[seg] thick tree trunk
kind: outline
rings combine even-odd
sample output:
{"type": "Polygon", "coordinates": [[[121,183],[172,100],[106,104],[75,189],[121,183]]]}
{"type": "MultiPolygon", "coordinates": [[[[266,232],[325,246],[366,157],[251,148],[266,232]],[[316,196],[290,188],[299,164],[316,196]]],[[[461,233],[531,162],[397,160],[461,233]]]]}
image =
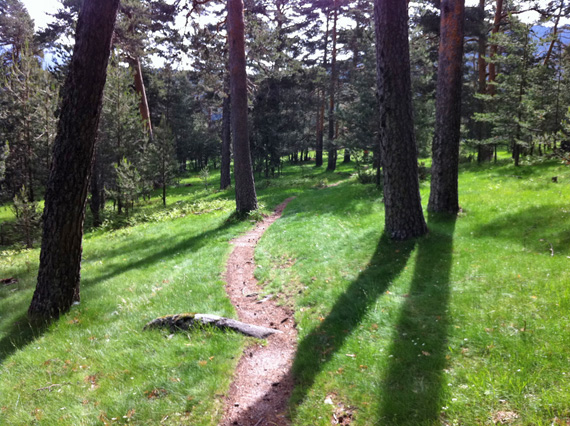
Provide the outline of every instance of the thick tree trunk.
{"type": "Polygon", "coordinates": [[[458,192],[458,168],[460,133],[462,76],[464,20],[464,0],[441,0],[441,17],[436,106],[436,116],[435,133],[432,146],[432,175],[428,211],[454,214],[459,211],[458,192]]]}
{"type": "Polygon", "coordinates": [[[129,63],[133,71],[135,87],[135,91],[136,91],[140,98],[139,103],[139,108],[140,112],[145,128],[149,133],[151,140],[153,136],[153,130],[146,92],[142,73],[142,69],[139,56],[133,58],[129,58],[129,63]]]}
{"type": "Polygon", "coordinates": [[[257,209],[257,201],[250,150],[248,131],[248,114],[247,81],[245,51],[245,40],[243,6],[243,0],[228,0],[228,28],[231,100],[231,122],[234,151],[234,174],[236,190],[236,210],[240,213],[245,213],[257,209]]]}
{"type": "Polygon", "coordinates": [[[413,122],[409,52],[407,3],[400,0],[375,0],[375,20],[379,110],[380,108],[380,147],[384,181],[385,231],[391,238],[402,240],[419,236],[428,232],[423,214],[419,190],[417,159],[417,152],[413,122]]]}
{"type": "Polygon", "coordinates": [[[231,111],[231,101],[229,95],[223,99],[222,120],[222,136],[221,159],[221,172],[220,189],[224,190],[231,186],[231,111]]]}
{"type": "Polygon", "coordinates": [[[335,144],[335,94],[337,75],[336,64],[337,48],[336,50],[337,36],[337,31],[338,9],[337,0],[334,0],[333,22],[332,35],[331,67],[331,74],[329,99],[328,132],[328,141],[329,149],[328,156],[327,171],[333,171],[336,169],[337,157],[337,148],[335,144]]]}
{"type": "Polygon", "coordinates": [[[47,185],[43,218],[43,235],[37,285],[28,313],[31,321],[47,321],[67,311],[79,296],[80,272],[84,215],[95,142],[100,113],[113,32],[119,0],[85,0],[77,25],[75,46],[64,88],[62,106],[54,148],[53,161],[47,185]]]}

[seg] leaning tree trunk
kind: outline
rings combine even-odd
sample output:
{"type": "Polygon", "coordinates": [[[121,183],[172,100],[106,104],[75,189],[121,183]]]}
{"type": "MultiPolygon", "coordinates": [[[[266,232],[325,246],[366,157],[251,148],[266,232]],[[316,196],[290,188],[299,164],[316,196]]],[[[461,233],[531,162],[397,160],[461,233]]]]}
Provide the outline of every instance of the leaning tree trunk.
{"type": "Polygon", "coordinates": [[[400,0],[375,0],[375,22],[377,62],[378,94],[380,114],[380,147],[384,181],[385,231],[391,238],[402,240],[426,234],[427,230],[420,200],[417,160],[417,152],[413,122],[409,52],[407,2],[400,0]]]}
{"type": "Polygon", "coordinates": [[[463,51],[464,15],[464,0],[441,0],[441,16],[436,105],[436,116],[435,133],[432,146],[432,175],[428,211],[455,214],[459,211],[458,192],[458,167],[460,132],[463,51]]]}
{"type": "Polygon", "coordinates": [[[80,267],[81,262],[83,227],[87,195],[95,142],[100,113],[113,32],[119,0],[86,0],[80,13],[76,31],[76,42],[63,92],[62,105],[49,179],[47,184],[43,217],[43,235],[37,284],[28,313],[32,321],[47,321],[69,310],[73,302],[79,298],[80,267]]]}
{"type": "Polygon", "coordinates": [[[142,69],[139,56],[132,58],[128,58],[129,64],[133,70],[135,90],[139,96],[139,109],[143,122],[144,127],[148,132],[151,139],[153,138],[153,130],[147,96],[142,73],[142,69]]]}
{"type": "Polygon", "coordinates": [[[243,0],[228,0],[228,31],[231,97],[231,122],[234,151],[234,174],[236,190],[236,210],[240,213],[245,213],[257,209],[257,201],[249,143],[248,128],[248,115],[247,82],[245,51],[245,39],[243,5],[243,0]]]}
{"type": "Polygon", "coordinates": [[[222,118],[222,136],[221,159],[221,172],[220,189],[224,190],[231,186],[231,111],[231,101],[228,93],[228,95],[223,99],[222,118]]]}

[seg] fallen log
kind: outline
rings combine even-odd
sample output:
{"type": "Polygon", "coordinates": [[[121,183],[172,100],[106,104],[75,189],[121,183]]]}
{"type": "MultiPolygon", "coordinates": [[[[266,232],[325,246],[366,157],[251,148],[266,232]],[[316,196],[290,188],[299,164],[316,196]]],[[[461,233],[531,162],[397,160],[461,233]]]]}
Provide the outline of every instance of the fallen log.
{"type": "Polygon", "coordinates": [[[187,313],[170,315],[157,318],[149,322],[144,326],[143,330],[154,328],[169,328],[172,333],[178,330],[187,330],[193,327],[201,327],[207,325],[215,327],[224,330],[232,330],[248,336],[262,339],[276,333],[283,333],[275,329],[254,325],[215,315],[187,313]]]}

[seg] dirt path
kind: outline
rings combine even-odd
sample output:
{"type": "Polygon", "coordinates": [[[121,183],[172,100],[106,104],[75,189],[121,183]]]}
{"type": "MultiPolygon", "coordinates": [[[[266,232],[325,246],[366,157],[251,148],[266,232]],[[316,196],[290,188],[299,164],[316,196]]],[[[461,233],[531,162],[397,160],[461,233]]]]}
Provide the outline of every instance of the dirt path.
{"type": "Polygon", "coordinates": [[[290,424],[285,415],[289,398],[293,387],[293,379],[290,372],[297,344],[297,334],[292,311],[286,307],[278,306],[274,300],[258,297],[259,288],[253,274],[255,269],[254,258],[254,250],[260,238],[273,222],[280,217],[285,207],[294,197],[287,199],[276,208],[273,214],[264,220],[248,233],[232,241],[235,247],[228,260],[225,278],[227,283],[226,290],[238,313],[239,319],[244,322],[279,329],[284,333],[270,336],[265,346],[257,344],[246,348],[239,362],[227,399],[221,426],[237,425],[242,426],[284,426],[290,424]]]}

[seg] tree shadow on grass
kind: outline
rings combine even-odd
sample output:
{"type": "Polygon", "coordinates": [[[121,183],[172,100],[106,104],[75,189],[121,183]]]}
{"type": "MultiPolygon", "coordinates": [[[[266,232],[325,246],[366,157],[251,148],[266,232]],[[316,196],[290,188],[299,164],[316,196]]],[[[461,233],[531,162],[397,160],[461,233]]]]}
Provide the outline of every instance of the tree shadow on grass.
{"type": "Polygon", "coordinates": [[[511,213],[496,216],[492,221],[475,230],[474,237],[489,237],[506,240],[521,244],[524,249],[538,253],[548,254],[552,252],[556,254],[568,254],[570,246],[570,215],[565,205],[551,205],[534,206],[511,213]]]}
{"type": "Polygon", "coordinates": [[[0,365],[13,353],[29,344],[41,336],[47,330],[48,326],[47,324],[39,325],[32,325],[28,322],[27,315],[27,304],[26,309],[9,327],[4,337],[0,341],[0,365]]]}
{"type": "MultiPolygon", "coordinates": [[[[226,235],[231,228],[238,224],[235,222],[224,222],[222,225],[184,240],[174,245],[169,245],[163,250],[153,252],[152,254],[134,262],[112,268],[93,279],[82,279],[80,286],[84,288],[95,285],[100,282],[110,279],[134,269],[145,267],[180,253],[191,250],[195,251],[207,244],[212,238],[216,239],[226,235]]],[[[42,335],[49,326],[33,326],[28,322],[27,315],[27,311],[28,303],[14,308],[21,312],[17,319],[7,326],[5,336],[0,339],[0,363],[4,362],[5,359],[14,352],[24,347],[42,335]]],[[[136,246],[131,248],[136,251],[136,246]]]]}
{"type": "Polygon", "coordinates": [[[455,218],[430,215],[428,222],[431,234],[419,240],[414,272],[408,296],[402,307],[389,354],[389,364],[380,395],[380,408],[379,419],[383,425],[404,425],[433,424],[439,417],[442,410],[441,398],[443,391],[443,370],[446,364],[446,351],[449,319],[447,314],[448,308],[450,273],[452,265],[453,237],[455,226],[455,218]]]}
{"type": "MultiPolygon", "coordinates": [[[[239,223],[224,221],[222,225],[189,238],[170,246],[170,241],[163,242],[166,246],[163,250],[155,251],[151,254],[136,261],[110,268],[105,272],[95,278],[82,279],[81,286],[92,286],[100,282],[110,279],[134,269],[146,267],[184,252],[191,251],[196,251],[206,245],[213,239],[217,239],[228,233],[230,229],[239,223]]],[[[136,251],[136,246],[132,248],[136,251]]]]}
{"type": "Polygon", "coordinates": [[[361,273],[358,277],[338,299],[327,316],[319,326],[314,329],[299,343],[293,367],[294,375],[296,379],[296,387],[293,393],[290,405],[292,411],[291,416],[295,418],[297,408],[305,398],[313,385],[317,376],[325,365],[342,346],[347,338],[358,326],[369,309],[384,292],[388,289],[392,282],[403,270],[416,244],[416,241],[394,242],[387,235],[383,234],[367,269],[361,273]]]}

